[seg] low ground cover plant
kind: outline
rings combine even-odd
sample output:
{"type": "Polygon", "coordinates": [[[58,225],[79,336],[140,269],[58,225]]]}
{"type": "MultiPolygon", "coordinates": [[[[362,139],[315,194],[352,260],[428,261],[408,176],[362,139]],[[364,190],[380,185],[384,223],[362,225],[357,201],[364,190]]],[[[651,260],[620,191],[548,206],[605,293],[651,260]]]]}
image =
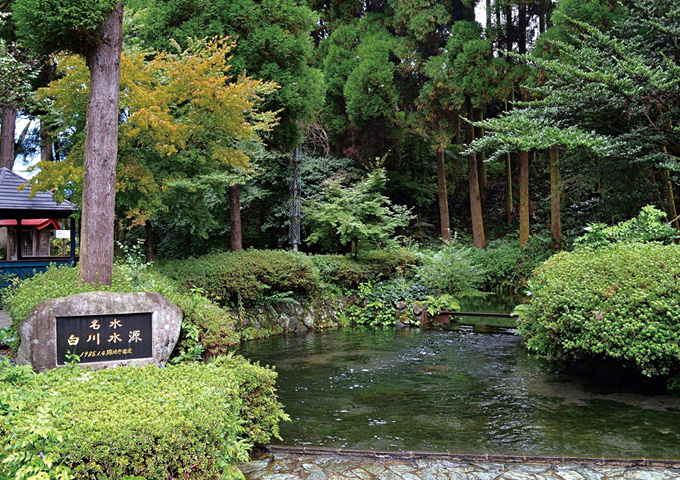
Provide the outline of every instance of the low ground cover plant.
{"type": "Polygon", "coordinates": [[[173,478],[194,479],[223,478],[243,478],[234,464],[248,459],[250,447],[256,443],[264,444],[278,434],[278,423],[286,417],[275,395],[275,371],[252,365],[240,357],[222,357],[209,364],[191,363],[163,368],[148,366],[89,371],[78,367],[68,367],[36,375],[27,367],[11,367],[7,361],[0,364],[0,448],[5,459],[0,465],[0,478],[24,479],[35,478],[119,479],[133,476],[150,480],[173,478]]]}
{"type": "Polygon", "coordinates": [[[563,252],[553,257],[537,269],[530,283],[531,296],[528,304],[517,309],[520,315],[519,328],[529,350],[555,359],[578,360],[607,359],[635,368],[647,376],[667,376],[680,373],[680,275],[680,246],[655,243],[634,243],[622,242],[604,245],[597,249],[580,248],[572,252],[563,252]]]}

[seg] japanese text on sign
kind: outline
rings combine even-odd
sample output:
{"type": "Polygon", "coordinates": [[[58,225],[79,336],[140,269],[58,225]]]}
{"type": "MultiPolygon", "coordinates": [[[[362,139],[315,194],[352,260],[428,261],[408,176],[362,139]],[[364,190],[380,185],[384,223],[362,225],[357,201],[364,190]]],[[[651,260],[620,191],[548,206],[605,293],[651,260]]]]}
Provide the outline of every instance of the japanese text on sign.
{"type": "Polygon", "coordinates": [[[57,343],[57,365],[64,365],[68,360],[67,355],[78,355],[82,363],[148,358],[152,357],[152,313],[136,313],[132,314],[85,316],[63,317],[56,317],[57,343]]]}

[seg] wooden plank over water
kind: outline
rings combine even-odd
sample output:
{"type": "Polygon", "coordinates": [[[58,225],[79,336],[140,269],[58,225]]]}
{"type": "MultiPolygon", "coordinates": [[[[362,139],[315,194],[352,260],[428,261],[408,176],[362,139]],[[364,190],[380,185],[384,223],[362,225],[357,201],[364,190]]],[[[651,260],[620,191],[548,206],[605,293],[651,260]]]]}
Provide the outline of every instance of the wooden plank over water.
{"type": "Polygon", "coordinates": [[[519,317],[514,315],[505,313],[481,312],[459,312],[447,311],[443,311],[439,314],[454,316],[467,317],[478,317],[501,318],[511,318],[515,319],[519,317]]]}

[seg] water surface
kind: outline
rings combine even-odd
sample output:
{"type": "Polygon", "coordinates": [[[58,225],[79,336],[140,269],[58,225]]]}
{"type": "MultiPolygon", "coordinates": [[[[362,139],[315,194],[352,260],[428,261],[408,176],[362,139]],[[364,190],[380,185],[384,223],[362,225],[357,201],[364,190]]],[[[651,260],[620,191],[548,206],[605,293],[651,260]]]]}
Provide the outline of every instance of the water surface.
{"type": "Polygon", "coordinates": [[[430,450],[460,453],[486,453],[643,458],[680,458],[680,397],[660,394],[592,377],[574,377],[564,373],[558,365],[527,354],[519,337],[506,334],[480,334],[462,331],[433,331],[358,328],[293,336],[283,336],[245,343],[240,353],[252,360],[275,367],[279,373],[278,386],[280,398],[292,420],[281,425],[282,444],[386,450],[430,450]]]}

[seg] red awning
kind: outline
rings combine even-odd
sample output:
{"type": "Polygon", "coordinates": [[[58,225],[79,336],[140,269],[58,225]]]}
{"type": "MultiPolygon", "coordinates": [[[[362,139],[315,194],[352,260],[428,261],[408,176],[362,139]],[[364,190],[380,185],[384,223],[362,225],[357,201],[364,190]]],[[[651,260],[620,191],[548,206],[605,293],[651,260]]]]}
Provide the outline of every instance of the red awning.
{"type": "MultiPolygon", "coordinates": [[[[61,229],[61,227],[56,219],[25,219],[21,221],[22,227],[35,227],[39,230],[43,229],[51,225],[54,229],[61,229]]],[[[10,219],[0,220],[0,227],[5,226],[17,226],[17,220],[10,219]]]]}

